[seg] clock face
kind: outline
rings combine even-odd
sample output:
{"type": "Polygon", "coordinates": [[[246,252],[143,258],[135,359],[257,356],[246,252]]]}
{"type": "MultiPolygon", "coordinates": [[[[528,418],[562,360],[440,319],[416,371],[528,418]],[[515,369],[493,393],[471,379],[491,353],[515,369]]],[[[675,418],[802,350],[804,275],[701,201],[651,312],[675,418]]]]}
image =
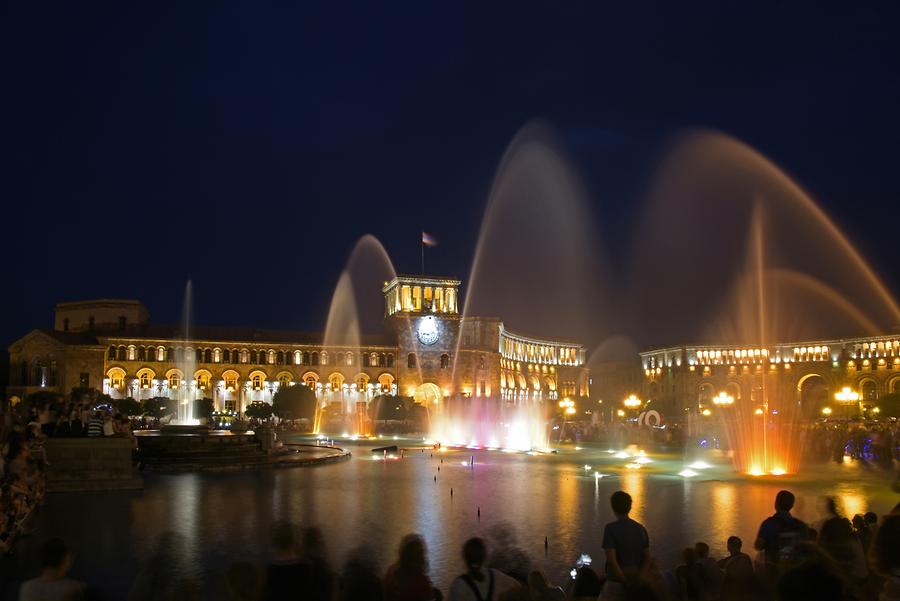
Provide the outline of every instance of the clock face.
{"type": "Polygon", "coordinates": [[[417,331],[418,340],[425,345],[431,345],[437,342],[439,338],[439,334],[436,320],[434,316],[427,316],[419,320],[417,331]]]}

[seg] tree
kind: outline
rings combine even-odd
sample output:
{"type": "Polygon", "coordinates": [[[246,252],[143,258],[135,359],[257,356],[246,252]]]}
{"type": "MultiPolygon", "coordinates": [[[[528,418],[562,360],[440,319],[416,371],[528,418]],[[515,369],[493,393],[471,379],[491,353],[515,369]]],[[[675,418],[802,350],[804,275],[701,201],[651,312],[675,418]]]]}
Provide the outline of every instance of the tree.
{"type": "Polygon", "coordinates": [[[295,385],[280,388],[275,394],[273,400],[272,409],[275,415],[282,419],[292,420],[306,418],[311,420],[315,418],[316,400],[315,395],[311,389],[304,385],[295,385]]]}
{"type": "Polygon", "coordinates": [[[260,420],[268,419],[273,414],[272,406],[265,402],[261,401],[252,401],[244,412],[247,417],[251,418],[262,419],[260,420]]]}
{"type": "Polygon", "coordinates": [[[212,399],[205,397],[201,399],[197,399],[194,403],[193,412],[193,416],[198,419],[210,419],[214,408],[214,404],[212,399]]]}
{"type": "Polygon", "coordinates": [[[376,421],[405,421],[409,416],[410,408],[413,403],[413,399],[409,397],[389,395],[379,395],[373,399],[370,409],[370,418],[376,421]]]}
{"type": "Polygon", "coordinates": [[[129,398],[113,400],[112,405],[116,412],[126,416],[134,416],[141,415],[143,412],[141,403],[133,398],[127,397],[129,398]]]}
{"type": "Polygon", "coordinates": [[[176,404],[174,400],[164,397],[155,397],[143,400],[142,405],[143,413],[155,418],[161,418],[176,412],[176,404]]]}

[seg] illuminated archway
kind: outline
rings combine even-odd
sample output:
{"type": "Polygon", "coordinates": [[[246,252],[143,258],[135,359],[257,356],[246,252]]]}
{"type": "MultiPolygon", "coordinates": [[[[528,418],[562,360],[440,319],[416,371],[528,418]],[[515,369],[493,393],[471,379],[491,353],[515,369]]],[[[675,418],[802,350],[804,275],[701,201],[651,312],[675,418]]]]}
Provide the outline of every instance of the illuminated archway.
{"type": "Polygon", "coordinates": [[[440,403],[443,398],[443,395],[439,387],[433,383],[424,383],[417,387],[413,398],[417,402],[425,406],[432,406],[440,403]]]}

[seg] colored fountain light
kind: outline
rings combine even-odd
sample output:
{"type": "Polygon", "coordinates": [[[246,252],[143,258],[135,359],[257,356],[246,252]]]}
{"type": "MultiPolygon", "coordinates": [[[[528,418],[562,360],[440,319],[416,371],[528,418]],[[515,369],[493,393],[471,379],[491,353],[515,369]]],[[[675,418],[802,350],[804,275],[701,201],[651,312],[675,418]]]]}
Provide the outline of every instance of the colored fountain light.
{"type": "Polygon", "coordinates": [[[690,478],[698,475],[698,472],[694,471],[695,470],[688,468],[686,468],[677,473],[681,476],[685,478],[690,478]]]}

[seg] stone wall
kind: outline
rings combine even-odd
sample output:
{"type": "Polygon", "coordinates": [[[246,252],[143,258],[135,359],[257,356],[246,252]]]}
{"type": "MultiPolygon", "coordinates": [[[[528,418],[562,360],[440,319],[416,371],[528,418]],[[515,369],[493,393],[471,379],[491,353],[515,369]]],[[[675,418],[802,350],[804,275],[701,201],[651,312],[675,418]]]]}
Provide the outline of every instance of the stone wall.
{"type": "Polygon", "coordinates": [[[143,480],[132,464],[132,441],[127,438],[49,438],[45,443],[48,465],[46,471],[48,492],[73,492],[107,490],[123,490],[142,489],[143,480]]]}

